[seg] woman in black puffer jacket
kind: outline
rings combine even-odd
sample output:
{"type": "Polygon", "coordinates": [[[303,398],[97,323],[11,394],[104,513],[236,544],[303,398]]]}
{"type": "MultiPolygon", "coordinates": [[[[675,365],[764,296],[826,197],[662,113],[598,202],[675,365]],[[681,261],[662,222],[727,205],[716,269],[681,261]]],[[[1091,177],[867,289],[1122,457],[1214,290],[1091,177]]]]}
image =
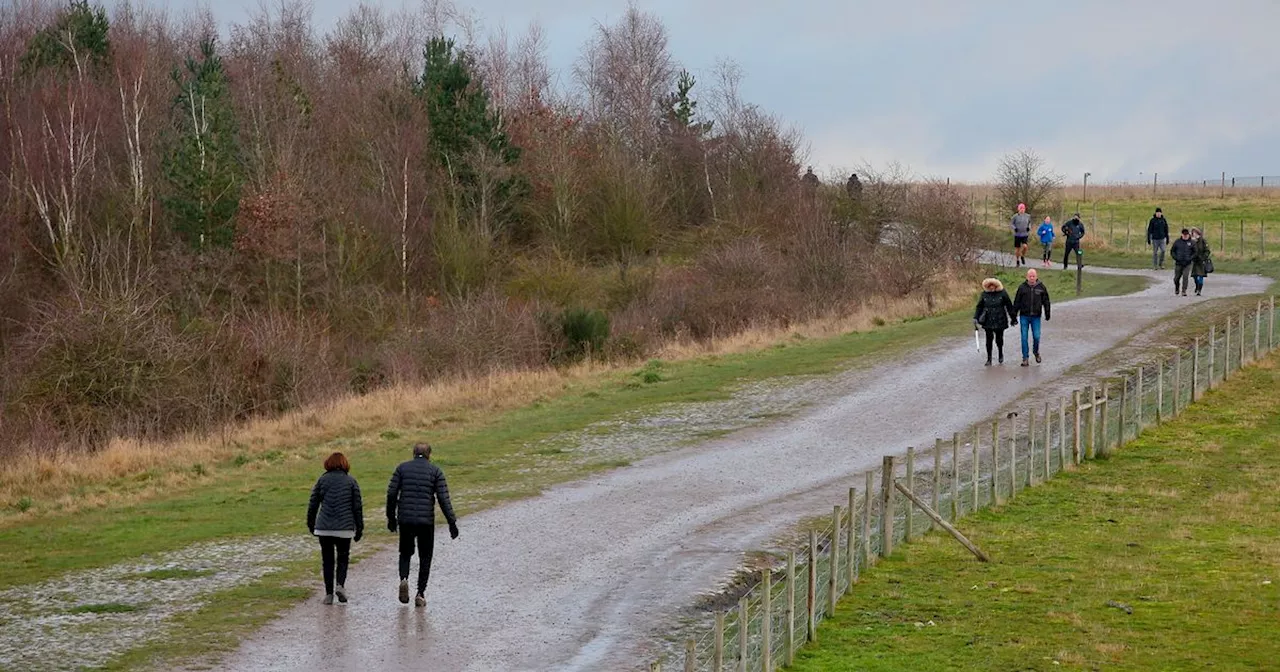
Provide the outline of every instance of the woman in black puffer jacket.
{"type": "Polygon", "coordinates": [[[1017,315],[1012,302],[999,279],[989,278],[982,282],[983,293],[978,300],[974,315],[975,329],[982,327],[986,333],[986,366],[992,365],[992,350],[993,340],[998,349],[999,363],[1003,364],[1003,334],[1006,328],[1016,324],[1017,315]]]}
{"type": "Polygon", "coordinates": [[[340,452],[335,452],[324,461],[325,473],[318,479],[312,491],[307,514],[308,531],[319,539],[322,553],[322,568],[325,590],[324,605],[333,604],[335,595],[340,603],[347,603],[347,595],[344,586],[348,568],[351,543],[360,541],[363,533],[363,509],[361,493],[357,481],[349,475],[350,465],[346,457],[340,452]],[[336,589],[334,584],[336,563],[336,589]]]}

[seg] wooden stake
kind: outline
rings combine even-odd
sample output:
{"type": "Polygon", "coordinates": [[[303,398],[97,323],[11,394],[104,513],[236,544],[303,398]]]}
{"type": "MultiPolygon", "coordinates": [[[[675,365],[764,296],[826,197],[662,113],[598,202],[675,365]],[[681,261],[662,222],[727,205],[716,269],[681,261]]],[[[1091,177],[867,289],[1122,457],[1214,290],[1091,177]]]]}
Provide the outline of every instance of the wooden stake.
{"type": "Polygon", "coordinates": [[[971,507],[970,511],[976,513],[980,507],[980,492],[979,488],[980,478],[980,431],[976,426],[973,430],[971,449],[972,454],[971,461],[971,507]]]}
{"type": "MultiPolygon", "coordinates": [[[[772,569],[762,569],[762,585],[763,589],[762,600],[761,653],[761,672],[773,672],[772,659],[772,569]]],[[[694,672],[691,667],[688,672],[694,672]]]]}
{"type": "Polygon", "coordinates": [[[893,513],[895,504],[894,499],[895,488],[893,488],[894,480],[894,458],[886,455],[883,459],[881,493],[881,535],[882,539],[880,557],[886,558],[892,555],[894,535],[893,524],[894,526],[893,513]]]}
{"type": "MultiPolygon", "coordinates": [[[[914,492],[914,480],[915,468],[914,459],[915,451],[914,447],[908,447],[906,458],[906,476],[905,481],[907,489],[914,492]]],[[[914,534],[913,523],[914,517],[910,508],[908,508],[904,521],[905,529],[904,538],[905,542],[910,543],[913,539],[914,534]]]]}
{"type": "Polygon", "coordinates": [[[868,470],[865,475],[865,487],[862,537],[861,541],[862,547],[862,561],[863,567],[870,567],[874,562],[875,557],[871,552],[871,527],[872,505],[874,489],[874,471],[868,470]]]}
{"type": "Polygon", "coordinates": [[[912,493],[903,488],[901,484],[895,484],[900,491],[917,507],[964,546],[982,562],[989,562],[990,558],[955,528],[944,520],[934,511],[912,493]]]}
{"type": "MultiPolygon", "coordinates": [[[[796,647],[795,632],[795,552],[788,552],[787,567],[786,589],[787,597],[785,639],[786,648],[784,658],[784,663],[787,667],[793,664],[796,647]]],[[[718,672],[721,667],[717,666],[712,669],[718,672]]]]}
{"type": "Polygon", "coordinates": [[[830,562],[829,573],[828,616],[833,615],[839,596],[838,590],[840,537],[841,521],[841,510],[840,505],[833,506],[832,523],[833,535],[829,550],[830,562]]]}
{"type": "Polygon", "coordinates": [[[847,543],[845,555],[847,570],[847,586],[850,591],[856,579],[856,569],[855,556],[857,547],[855,530],[858,519],[856,496],[856,488],[850,487],[848,493],[848,512],[846,530],[847,543]]]}
{"type": "Polygon", "coordinates": [[[1072,459],[1074,464],[1078,465],[1081,460],[1081,394],[1080,390],[1073,390],[1074,407],[1073,444],[1072,459]]]}
{"type": "Polygon", "coordinates": [[[961,496],[959,471],[960,469],[959,454],[959,437],[958,433],[953,433],[952,446],[952,450],[951,489],[952,493],[951,502],[952,520],[957,522],[961,514],[960,505],[961,496]]]}
{"type": "Polygon", "coordinates": [[[991,483],[992,501],[993,505],[1000,505],[1002,502],[999,492],[998,483],[998,476],[1000,472],[999,463],[999,421],[992,422],[992,472],[991,483]]]}
{"type": "Polygon", "coordinates": [[[810,530],[809,535],[808,566],[807,624],[807,639],[811,642],[816,641],[817,573],[817,541],[816,530],[810,530]]]}
{"type": "Polygon", "coordinates": [[[931,501],[932,500],[934,511],[940,510],[941,479],[942,457],[942,440],[935,437],[935,442],[933,460],[931,501]]]}
{"type": "Polygon", "coordinates": [[[713,664],[712,669],[716,672],[721,672],[723,669],[724,657],[724,643],[725,613],[720,611],[716,611],[715,618],[713,648],[713,664]]]}
{"type": "Polygon", "coordinates": [[[692,639],[687,639],[685,647],[685,659],[684,668],[685,672],[696,672],[696,641],[692,639]]]}
{"type": "Polygon", "coordinates": [[[748,600],[745,596],[740,599],[738,607],[738,627],[739,643],[738,672],[747,672],[748,658],[749,626],[749,611],[748,600]]]}

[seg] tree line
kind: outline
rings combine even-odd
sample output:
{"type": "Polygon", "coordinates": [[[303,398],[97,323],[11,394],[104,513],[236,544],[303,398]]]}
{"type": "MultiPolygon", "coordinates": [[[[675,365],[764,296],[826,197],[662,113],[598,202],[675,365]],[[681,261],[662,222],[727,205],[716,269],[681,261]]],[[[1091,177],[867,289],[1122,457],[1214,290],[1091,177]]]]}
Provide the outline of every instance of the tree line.
{"type": "Polygon", "coordinates": [[[927,291],[930,276],[968,254],[956,233],[973,224],[963,199],[943,183],[912,184],[899,172],[871,173],[857,196],[838,186],[807,187],[799,178],[804,147],[800,134],[739,94],[740,71],[720,62],[703,81],[676,62],[660,19],[633,6],[614,23],[598,24],[563,81],[548,65],[546,38],[536,25],[514,39],[504,31],[480,32],[475,18],[442,1],[399,14],[362,4],[320,35],[305,3],[285,3],[223,33],[207,13],[176,19],[145,5],[122,3],[111,8],[77,1],[11,3],[0,11],[0,168],[4,176],[0,237],[0,449],[96,448],[116,436],[157,437],[283,411],[317,400],[394,384],[571,361],[584,356],[639,358],[669,339],[705,339],[764,323],[786,323],[841,309],[874,296],[927,291]],[[921,270],[906,262],[921,255],[941,262],[921,270]]]}

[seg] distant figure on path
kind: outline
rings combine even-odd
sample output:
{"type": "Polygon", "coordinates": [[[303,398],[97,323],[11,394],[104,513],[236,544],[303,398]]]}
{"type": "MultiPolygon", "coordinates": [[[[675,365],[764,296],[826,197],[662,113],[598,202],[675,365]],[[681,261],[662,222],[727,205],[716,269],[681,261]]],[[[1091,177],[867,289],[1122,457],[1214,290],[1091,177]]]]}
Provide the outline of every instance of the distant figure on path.
{"type": "Polygon", "coordinates": [[[1055,227],[1050,216],[1046,216],[1037,231],[1037,235],[1042,246],[1042,265],[1048,268],[1051,264],[1051,257],[1052,245],[1056,235],[1055,227]]]}
{"type": "Polygon", "coordinates": [[[416,545],[419,556],[419,569],[415,602],[416,607],[425,607],[425,591],[428,581],[434,549],[435,507],[437,501],[448,523],[451,538],[457,539],[459,532],[451,502],[445,476],[441,469],[429,460],[433,448],[427,443],[419,443],[413,446],[413,459],[399,464],[388,484],[386,511],[388,529],[394,533],[399,531],[399,574],[400,580],[398,598],[403,605],[409,602],[409,578],[411,561],[416,545]]]}
{"type": "Polygon", "coordinates": [[[860,202],[862,191],[862,185],[856,173],[852,173],[846,184],[846,191],[850,199],[856,203],[860,202]]]}
{"type": "Polygon", "coordinates": [[[1162,212],[1162,208],[1156,208],[1153,216],[1150,220],[1147,231],[1147,244],[1152,247],[1153,270],[1163,269],[1166,248],[1169,242],[1169,225],[1162,212]]]}
{"type": "Polygon", "coordinates": [[[819,179],[813,171],[810,165],[806,172],[801,178],[802,186],[805,197],[811,200],[815,198],[818,187],[820,183],[819,179]]]}
{"type": "Polygon", "coordinates": [[[992,366],[992,346],[994,342],[998,350],[999,363],[1003,364],[1003,337],[1005,329],[1016,324],[1016,312],[1008,294],[1000,281],[995,278],[989,278],[982,281],[983,294],[979,297],[973,318],[975,330],[981,326],[985,331],[987,360],[984,366],[992,366]]]}
{"type": "Polygon", "coordinates": [[[1211,253],[1206,240],[1198,228],[1191,228],[1192,250],[1192,268],[1191,273],[1195,283],[1195,295],[1200,296],[1204,285],[1205,276],[1212,271],[1211,253]]]}
{"type": "Polygon", "coordinates": [[[1080,218],[1080,213],[1076,212],[1071,219],[1064,224],[1062,229],[1065,239],[1065,249],[1063,261],[1063,270],[1067,269],[1070,256],[1073,249],[1076,253],[1077,267],[1082,267],[1081,242],[1085,234],[1085,228],[1080,218]]]}
{"type": "Polygon", "coordinates": [[[1015,266],[1022,266],[1026,264],[1026,255],[1030,235],[1031,217],[1026,211],[1026,205],[1020,202],[1017,206],[1017,212],[1012,218],[1010,224],[1014,236],[1015,266]]]}
{"type": "Polygon", "coordinates": [[[1014,299],[1014,306],[1019,317],[1020,327],[1022,359],[1021,366],[1025,367],[1029,365],[1028,354],[1028,330],[1032,336],[1031,351],[1037,363],[1041,363],[1040,347],[1041,335],[1041,314],[1046,322],[1051,319],[1050,297],[1046,286],[1038,281],[1038,273],[1034,268],[1026,272],[1026,281],[1019,286],[1014,299]]]}
{"type": "Polygon", "coordinates": [[[349,475],[350,463],[342,452],[334,452],[323,462],[325,472],[317,481],[312,490],[307,513],[307,526],[310,533],[318,538],[322,555],[322,572],[325,589],[324,605],[333,605],[335,594],[339,603],[346,603],[348,599],[344,586],[348,571],[351,543],[361,541],[364,526],[362,496],[357,481],[349,475]]]}
{"type": "Polygon", "coordinates": [[[1174,277],[1175,295],[1187,296],[1187,287],[1194,255],[1189,229],[1183,228],[1181,232],[1180,238],[1173,243],[1170,254],[1175,263],[1175,273],[1174,277]]]}

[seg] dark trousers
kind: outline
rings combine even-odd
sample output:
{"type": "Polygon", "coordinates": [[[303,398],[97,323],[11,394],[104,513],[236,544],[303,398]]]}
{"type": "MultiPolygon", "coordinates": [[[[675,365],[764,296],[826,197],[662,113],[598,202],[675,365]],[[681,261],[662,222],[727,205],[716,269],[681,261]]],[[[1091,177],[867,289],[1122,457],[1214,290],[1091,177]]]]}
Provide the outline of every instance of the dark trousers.
{"type": "Polygon", "coordinates": [[[1175,288],[1175,292],[1185,293],[1187,289],[1188,283],[1190,276],[1190,264],[1176,263],[1174,280],[1175,288]]]}
{"type": "Polygon", "coordinates": [[[419,555],[419,569],[417,587],[417,594],[423,594],[428,583],[434,547],[434,525],[411,525],[401,524],[399,528],[399,575],[402,580],[409,579],[411,559],[414,554],[416,544],[419,555]]]}
{"type": "Polygon", "coordinates": [[[998,349],[999,357],[1003,359],[1003,346],[1004,340],[1003,338],[1004,330],[985,329],[986,339],[986,352],[988,361],[990,361],[992,356],[992,351],[993,339],[998,349]]]}
{"type": "Polygon", "coordinates": [[[335,568],[336,563],[336,581],[338,585],[344,585],[347,577],[351,543],[351,539],[327,536],[318,536],[322,555],[322,569],[326,595],[334,594],[335,568]]]}
{"type": "Polygon", "coordinates": [[[1063,265],[1064,271],[1068,266],[1069,259],[1072,251],[1075,251],[1077,256],[1077,263],[1079,266],[1080,260],[1080,242],[1068,240],[1065,244],[1065,250],[1063,260],[1063,265]]]}

